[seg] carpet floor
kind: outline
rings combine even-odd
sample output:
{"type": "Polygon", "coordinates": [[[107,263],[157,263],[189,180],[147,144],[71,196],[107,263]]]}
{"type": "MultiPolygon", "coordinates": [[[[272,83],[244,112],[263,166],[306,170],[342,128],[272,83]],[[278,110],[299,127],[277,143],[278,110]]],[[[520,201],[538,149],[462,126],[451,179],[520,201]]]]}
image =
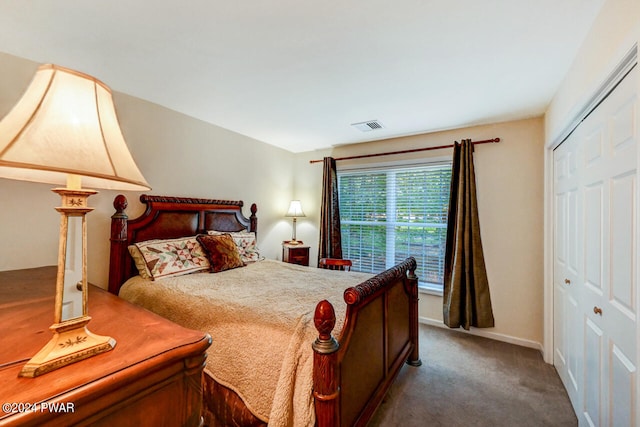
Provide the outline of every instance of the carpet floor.
{"type": "Polygon", "coordinates": [[[549,426],[577,426],[577,420],[567,394],[554,367],[545,363],[537,350],[480,337],[458,331],[420,324],[420,356],[423,363],[420,367],[404,366],[370,423],[370,427],[403,426],[465,427],[528,426],[534,427],[549,426]]]}

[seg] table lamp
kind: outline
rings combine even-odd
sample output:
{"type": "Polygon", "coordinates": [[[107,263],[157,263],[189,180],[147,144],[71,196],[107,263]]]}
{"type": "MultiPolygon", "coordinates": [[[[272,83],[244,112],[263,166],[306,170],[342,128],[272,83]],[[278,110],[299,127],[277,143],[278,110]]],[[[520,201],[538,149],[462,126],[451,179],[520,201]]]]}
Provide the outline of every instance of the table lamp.
{"type": "Polygon", "coordinates": [[[86,328],[90,320],[87,309],[87,237],[86,214],[92,210],[87,203],[88,197],[98,192],[81,187],[83,182],[91,187],[118,190],[142,191],[150,189],[130,154],[120,129],[110,90],[106,85],[91,76],[52,64],[47,64],[39,67],[32,81],[20,100],[0,122],[0,177],[12,179],[63,185],[67,187],[52,189],[61,196],[61,206],[55,209],[61,214],[54,312],[54,322],[50,328],[54,337],[23,368],[19,375],[25,377],[35,377],[67,365],[110,350],[115,346],[115,339],[94,334],[86,328]],[[82,291],[82,314],[71,318],[63,318],[62,309],[65,287],[75,286],[82,291]],[[69,218],[81,223],[81,255],[72,253],[77,247],[68,248],[69,218]],[[68,259],[81,259],[81,279],[77,283],[68,283],[78,279],[67,277],[68,259]]]}
{"type": "Polygon", "coordinates": [[[285,216],[293,218],[293,227],[292,240],[287,243],[292,245],[296,245],[300,243],[296,239],[296,225],[297,217],[306,217],[302,209],[300,200],[291,200],[289,208],[285,216]]]}

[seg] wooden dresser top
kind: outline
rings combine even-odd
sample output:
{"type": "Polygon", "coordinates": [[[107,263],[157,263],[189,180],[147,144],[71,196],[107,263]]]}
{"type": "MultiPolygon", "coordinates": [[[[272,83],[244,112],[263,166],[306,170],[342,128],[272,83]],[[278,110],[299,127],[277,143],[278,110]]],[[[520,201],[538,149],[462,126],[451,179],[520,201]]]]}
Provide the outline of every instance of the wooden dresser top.
{"type": "MultiPolygon", "coordinates": [[[[66,401],[81,400],[90,388],[92,394],[108,392],[173,364],[180,360],[203,353],[210,345],[210,337],[204,333],[184,328],[150,312],[135,306],[97,287],[90,286],[88,313],[92,318],[87,327],[94,334],[111,336],[117,342],[113,350],[70,365],[36,378],[19,378],[18,374],[24,364],[42,348],[52,337],[49,327],[53,322],[56,267],[44,267],[30,269],[0,272],[0,385],[0,402],[37,402],[63,396],[66,401]]],[[[0,411],[0,425],[2,419],[5,414],[0,411]]]]}

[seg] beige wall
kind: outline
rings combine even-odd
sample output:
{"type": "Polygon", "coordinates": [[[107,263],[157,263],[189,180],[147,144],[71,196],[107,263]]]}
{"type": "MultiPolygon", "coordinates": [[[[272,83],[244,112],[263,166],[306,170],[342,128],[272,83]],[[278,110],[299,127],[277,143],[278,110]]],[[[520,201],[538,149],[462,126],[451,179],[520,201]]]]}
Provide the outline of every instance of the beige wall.
{"type": "MultiPolygon", "coordinates": [[[[0,179],[0,198],[2,205],[0,212],[0,236],[4,244],[0,245],[0,271],[14,269],[57,264],[57,258],[60,215],[52,208],[59,205],[59,196],[51,192],[52,185],[22,182],[0,179]]],[[[8,55],[0,53],[0,118],[7,114],[25,90],[37,68],[38,64],[8,55]]]]}
{"type": "MultiPolygon", "coordinates": [[[[250,203],[257,203],[259,220],[258,243],[264,255],[275,259],[280,253],[280,242],[288,237],[291,228],[283,216],[293,191],[293,154],[289,152],[183,115],[151,103],[115,92],[114,99],[125,139],[143,174],[152,187],[150,194],[241,200],[245,202],[245,214],[249,215],[250,203]]],[[[3,208],[0,212],[1,233],[3,244],[0,248],[0,270],[5,270],[57,264],[59,215],[53,208],[59,204],[58,196],[50,191],[51,185],[29,183],[0,179],[0,196],[3,208]]],[[[106,287],[108,275],[108,246],[110,217],[113,213],[112,200],[118,192],[102,191],[90,199],[90,205],[96,209],[88,215],[89,280],[102,287],[106,287]]],[[[0,117],[4,116],[18,99],[30,81],[38,64],[8,55],[0,54],[0,117]]],[[[130,218],[142,212],[138,200],[139,193],[126,193],[129,201],[130,218]]]]}
{"type": "MultiPolygon", "coordinates": [[[[544,132],[542,118],[523,120],[469,128],[338,147],[332,150],[297,154],[295,172],[296,179],[295,197],[301,199],[307,217],[298,220],[298,237],[311,245],[312,263],[317,260],[319,209],[321,194],[322,164],[309,164],[310,159],[321,159],[327,155],[338,157],[441,145],[465,138],[480,140],[501,137],[501,143],[479,145],[475,152],[475,160],[481,228],[496,326],[483,332],[497,338],[539,348],[543,340],[543,152],[544,132]]],[[[416,160],[451,156],[451,150],[436,150],[419,153],[338,162],[338,168],[344,168],[358,164],[416,160]]],[[[442,297],[422,294],[420,305],[420,315],[423,320],[442,323],[442,297]]]]}
{"type": "Polygon", "coordinates": [[[622,59],[640,39],[640,0],[607,0],[603,6],[566,76],[548,108],[545,117],[545,129],[547,145],[553,143],[566,126],[586,103],[622,59]]]}

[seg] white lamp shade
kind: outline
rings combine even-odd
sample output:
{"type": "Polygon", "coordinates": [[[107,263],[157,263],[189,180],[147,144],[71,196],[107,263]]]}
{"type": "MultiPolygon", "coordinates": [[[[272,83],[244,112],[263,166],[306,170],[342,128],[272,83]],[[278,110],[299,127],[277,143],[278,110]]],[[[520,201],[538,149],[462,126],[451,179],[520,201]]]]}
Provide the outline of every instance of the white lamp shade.
{"type": "Polygon", "coordinates": [[[285,216],[288,217],[305,217],[305,215],[303,211],[302,210],[301,202],[298,200],[294,200],[290,202],[290,204],[289,208],[285,216]]]}
{"type": "Polygon", "coordinates": [[[23,96],[5,118],[0,121],[0,177],[5,178],[56,184],[65,184],[69,174],[82,176],[82,183],[91,188],[140,191],[151,189],[132,158],[120,129],[113,102],[110,89],[100,81],[88,75],[47,63],[39,67],[30,85],[23,96]]]}

